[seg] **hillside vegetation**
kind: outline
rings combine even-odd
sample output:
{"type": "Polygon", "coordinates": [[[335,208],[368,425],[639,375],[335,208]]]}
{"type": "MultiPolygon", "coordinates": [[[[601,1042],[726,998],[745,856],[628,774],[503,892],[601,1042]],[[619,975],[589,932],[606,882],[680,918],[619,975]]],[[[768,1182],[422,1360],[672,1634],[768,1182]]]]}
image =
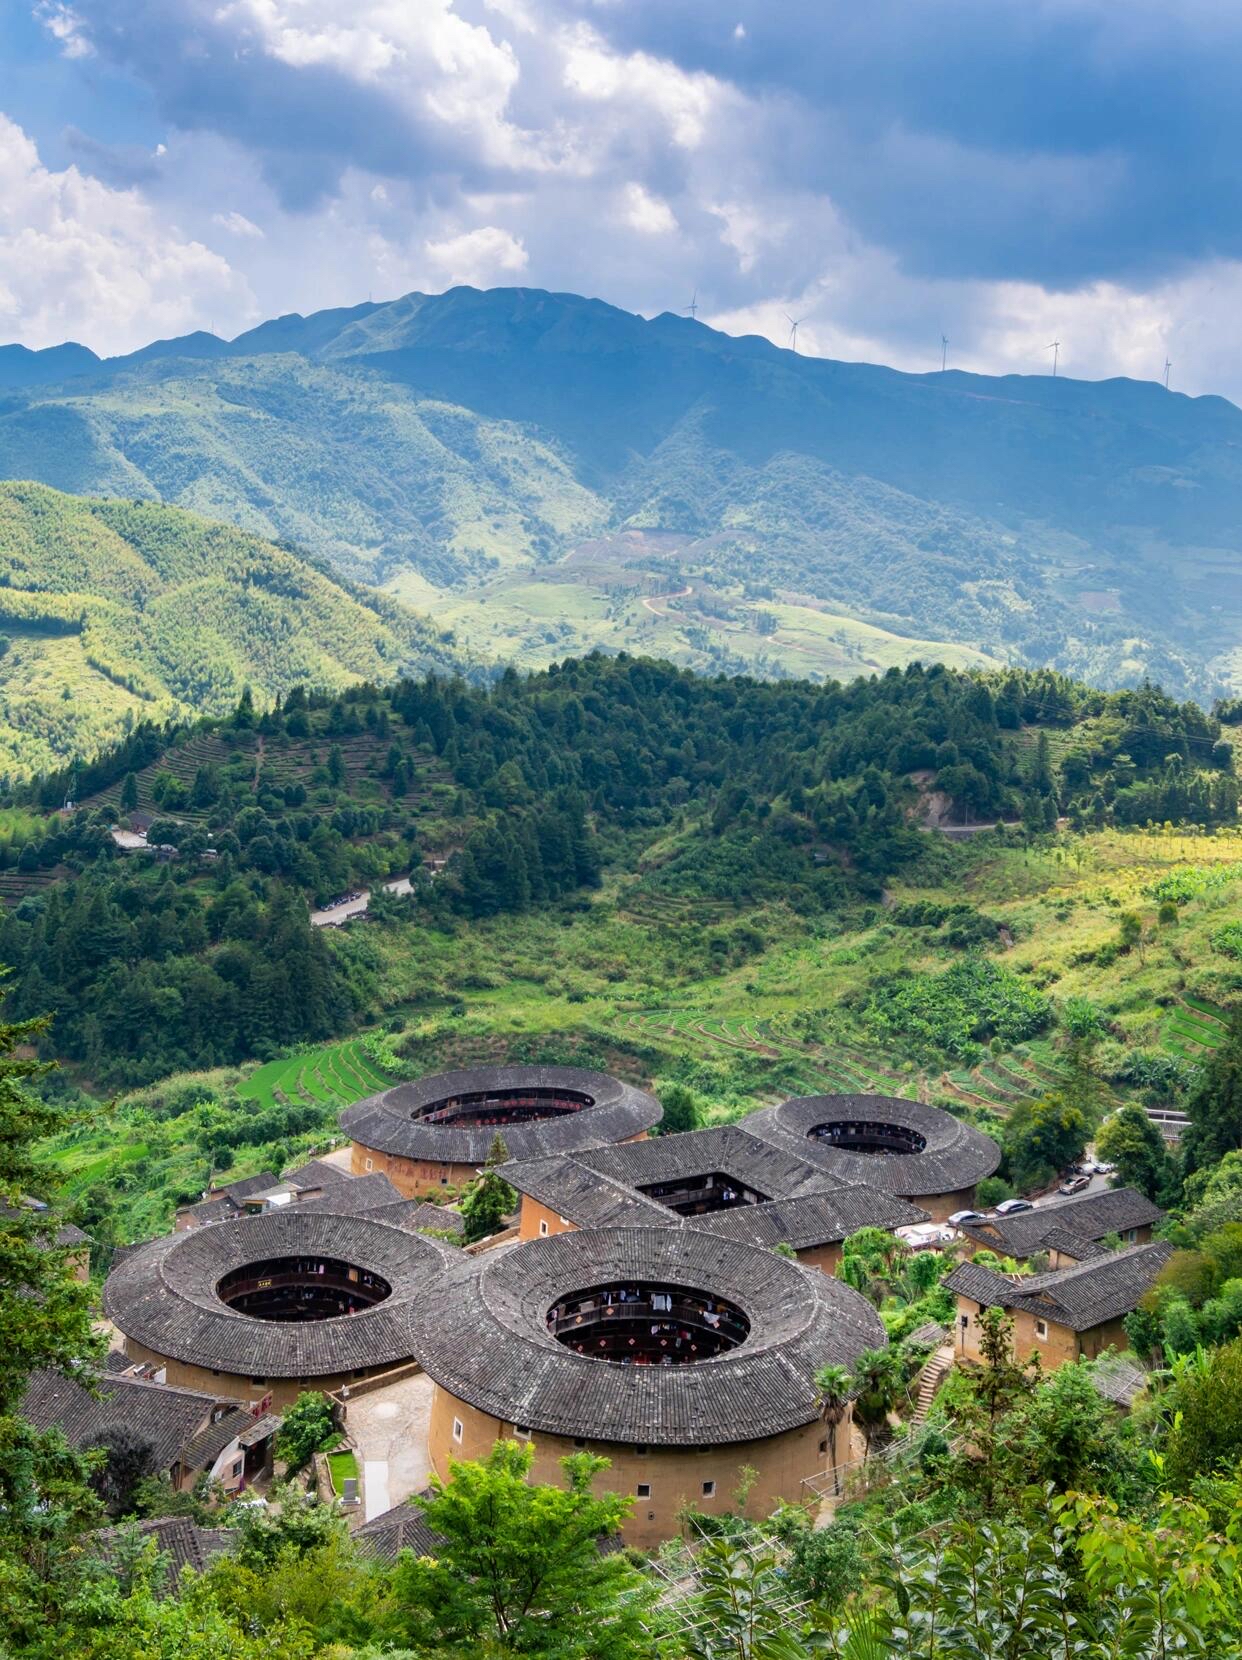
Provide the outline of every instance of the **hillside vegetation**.
{"type": "Polygon", "coordinates": [[[36,484],[0,484],[0,778],[19,779],[73,757],[95,754],[141,723],[227,712],[247,685],[262,704],[304,682],[329,688],[447,663],[452,657],[431,626],[397,603],[337,580],[295,554],[233,528],[158,503],[75,498],[36,484]]]}
{"type": "Polygon", "coordinates": [[[0,356],[0,476],[36,478],[66,490],[165,500],[307,548],[349,576],[389,586],[424,610],[443,611],[476,644],[515,648],[528,663],[606,643],[653,648],[696,666],[829,675],[957,646],[988,660],[1053,665],[1105,685],[1134,684],[1147,673],[1183,696],[1242,687],[1242,492],[1233,458],[1242,435],[1242,413],[1220,398],[1187,399],[1153,384],[947,374],[919,376],[798,356],[754,338],[730,339],[684,317],[643,320],[596,301],[529,290],[455,291],[264,324],[229,344],[202,334],[103,363],[79,351],[0,356]],[[638,539],[586,557],[600,534],[638,539]],[[888,637],[919,643],[903,658],[888,637]],[[679,595],[653,613],[645,599],[679,595]]]}
{"type": "MultiPolygon", "coordinates": [[[[700,678],[656,661],[594,657],[523,678],[510,669],[489,688],[437,677],[308,694],[298,687],[265,712],[244,695],[227,719],[162,729],[143,723],[116,749],[76,769],[77,812],[60,815],[69,775],[53,773],[29,785],[0,823],[0,960],[16,971],[7,1006],[14,1017],[34,1016],[56,991],[58,1022],[44,1044],[100,1084],[147,1083],[175,1070],[269,1058],[293,1042],[337,1036],[373,1008],[380,966],[310,929],[310,907],[368,886],[377,918],[409,923],[408,959],[421,966],[435,931],[466,929],[486,919],[573,913],[602,882],[627,882],[629,910],[686,925],[699,970],[754,954],[745,930],[709,936],[704,923],[768,904],[835,930],[881,904],[894,882],[916,883],[935,843],[919,825],[927,817],[1004,823],[1024,847],[1066,821],[1083,831],[1171,822],[1230,832],[1237,822],[1238,786],[1228,725],[1154,691],[1096,694],[1050,673],[1010,671],[984,678],[921,665],[845,685],[700,678]],[[148,828],[147,848],[122,852],[109,828],[135,814],[148,828]],[[414,891],[405,899],[373,891],[404,877],[414,891]]],[[[973,1064],[981,1041],[1027,1037],[1013,976],[952,986],[957,1014],[945,1014],[939,989],[889,989],[927,1053],[973,1064]],[[982,1037],[967,1014],[977,1005],[997,1012],[982,1037]]],[[[929,913],[894,914],[900,946],[873,959],[895,964],[931,928],[955,950],[997,948],[1001,922],[957,913],[940,902],[929,913]]],[[[864,1017],[885,1044],[878,1005],[864,1017]]]]}

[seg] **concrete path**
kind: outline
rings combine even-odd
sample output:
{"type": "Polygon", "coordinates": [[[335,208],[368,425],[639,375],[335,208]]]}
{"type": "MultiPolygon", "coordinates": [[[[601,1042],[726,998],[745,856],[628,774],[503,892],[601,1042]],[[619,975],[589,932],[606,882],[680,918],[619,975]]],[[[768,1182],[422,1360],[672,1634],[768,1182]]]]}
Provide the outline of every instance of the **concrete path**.
{"type": "Polygon", "coordinates": [[[387,1461],[365,1460],[363,1464],[365,1508],[365,1521],[370,1521],[392,1508],[389,1495],[389,1467],[387,1461]]]}
{"type": "Polygon", "coordinates": [[[431,1472],[427,1451],[427,1439],[434,1382],[421,1373],[349,1401],[347,1427],[363,1467],[366,1520],[381,1513],[427,1487],[431,1472]]]}

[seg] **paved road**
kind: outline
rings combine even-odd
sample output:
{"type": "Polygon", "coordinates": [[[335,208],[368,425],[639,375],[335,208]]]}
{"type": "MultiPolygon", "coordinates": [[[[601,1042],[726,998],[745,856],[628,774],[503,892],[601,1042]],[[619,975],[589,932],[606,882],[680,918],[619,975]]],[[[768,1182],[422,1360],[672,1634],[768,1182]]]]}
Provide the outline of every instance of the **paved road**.
{"type": "MultiPolygon", "coordinates": [[[[364,914],[368,908],[371,890],[365,889],[360,892],[357,898],[322,910],[312,911],[310,920],[313,926],[338,925],[353,916],[364,914]]],[[[383,883],[385,890],[398,894],[409,894],[413,892],[412,880],[407,876],[383,883]]]]}

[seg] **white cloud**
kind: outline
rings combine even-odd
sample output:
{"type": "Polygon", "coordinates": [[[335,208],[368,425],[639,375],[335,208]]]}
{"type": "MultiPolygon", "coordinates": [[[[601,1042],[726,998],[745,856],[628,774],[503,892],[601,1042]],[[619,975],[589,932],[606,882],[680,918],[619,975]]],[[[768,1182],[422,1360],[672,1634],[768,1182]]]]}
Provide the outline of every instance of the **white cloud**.
{"type": "Polygon", "coordinates": [[[63,57],[71,59],[79,59],[93,56],[94,49],[88,37],[82,20],[71,7],[51,0],[45,0],[35,10],[35,15],[50,35],[59,43],[63,57]]]}
{"type": "Polygon", "coordinates": [[[215,318],[246,321],[253,309],[246,284],[217,253],[164,224],[138,192],[113,190],[71,167],[55,173],[41,164],[35,145],[15,123],[0,114],[0,338],[18,338],[33,348],[79,338],[101,351],[126,351],[159,337],[185,332],[215,318]]]}
{"type": "Polygon", "coordinates": [[[440,241],[426,243],[427,257],[443,282],[450,286],[463,285],[482,287],[525,270],[528,264],[528,254],[521,241],[500,227],[487,226],[440,241]]]}
{"type": "Polygon", "coordinates": [[[677,229],[677,220],[667,202],[651,194],[638,182],[630,182],[622,192],[623,206],[623,218],[633,229],[648,235],[666,234],[677,229]]]}
{"type": "Polygon", "coordinates": [[[234,210],[226,213],[216,213],[212,215],[212,223],[235,236],[251,239],[263,239],[264,231],[243,214],[234,210]]]}
{"type": "Polygon", "coordinates": [[[603,39],[584,24],[565,37],[563,78],[565,87],[583,98],[598,103],[625,105],[659,120],[675,146],[693,151],[701,145],[710,119],[727,94],[723,85],[708,74],[684,71],[670,61],[639,52],[621,55],[610,50],[603,39]]]}

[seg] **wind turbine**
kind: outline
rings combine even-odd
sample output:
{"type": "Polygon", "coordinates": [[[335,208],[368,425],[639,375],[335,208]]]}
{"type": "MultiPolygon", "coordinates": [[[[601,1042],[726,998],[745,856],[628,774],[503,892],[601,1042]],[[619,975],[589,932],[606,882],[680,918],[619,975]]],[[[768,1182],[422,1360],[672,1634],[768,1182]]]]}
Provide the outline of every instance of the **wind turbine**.
{"type": "Polygon", "coordinates": [[[697,314],[697,286],[693,294],[691,302],[684,308],[684,312],[690,315],[692,320],[696,320],[697,314]]]}
{"type": "Polygon", "coordinates": [[[1048,344],[1045,348],[1054,352],[1054,358],[1052,374],[1056,378],[1060,344],[1059,339],[1048,344]]]}
{"type": "Polygon", "coordinates": [[[1164,368],[1164,384],[1166,391],[1169,389],[1169,378],[1172,365],[1170,360],[1166,357],[1164,368]]]}
{"type": "Polygon", "coordinates": [[[790,325],[790,348],[793,352],[797,353],[797,332],[800,325],[808,319],[804,318],[796,320],[785,313],[786,318],[790,325]]]}
{"type": "Polygon", "coordinates": [[[948,338],[942,334],[942,372],[945,371],[947,364],[947,352],[948,338]]]}

